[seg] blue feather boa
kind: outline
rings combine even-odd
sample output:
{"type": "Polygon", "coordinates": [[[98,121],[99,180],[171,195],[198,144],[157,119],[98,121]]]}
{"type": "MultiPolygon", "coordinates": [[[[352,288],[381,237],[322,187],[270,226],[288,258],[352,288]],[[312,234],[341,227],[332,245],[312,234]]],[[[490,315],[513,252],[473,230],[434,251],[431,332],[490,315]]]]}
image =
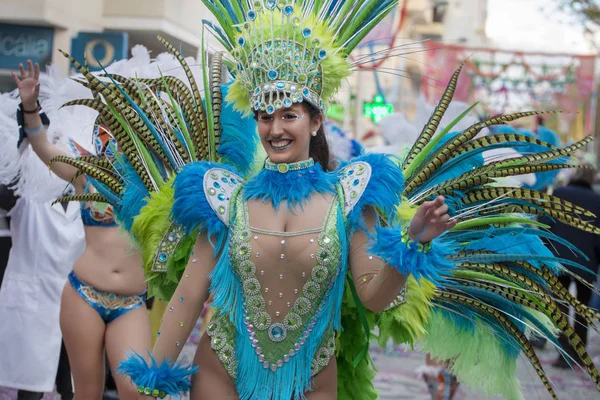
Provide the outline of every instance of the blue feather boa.
{"type": "Polygon", "coordinates": [[[297,171],[290,171],[286,173],[264,169],[255,177],[246,184],[244,190],[244,200],[258,199],[264,202],[270,201],[275,210],[278,210],[280,205],[283,201],[287,201],[287,207],[291,210],[298,206],[302,208],[303,204],[310,200],[313,193],[322,194],[336,194],[337,175],[332,173],[325,172],[319,163],[315,163],[312,167],[297,171]]]}
{"type": "Polygon", "coordinates": [[[375,234],[370,234],[369,254],[375,255],[381,258],[387,264],[395,269],[406,277],[411,273],[418,280],[424,278],[439,286],[444,280],[442,275],[446,275],[456,267],[450,261],[446,260],[446,256],[453,254],[452,244],[445,241],[441,238],[434,239],[431,244],[431,248],[427,251],[420,250],[418,243],[411,240],[406,240],[402,234],[402,227],[398,225],[393,225],[389,227],[375,227],[375,234]]]}
{"type": "Polygon", "coordinates": [[[197,367],[193,365],[184,365],[178,362],[173,362],[165,359],[159,364],[149,351],[150,364],[145,360],[143,356],[136,352],[128,353],[127,358],[119,364],[117,372],[124,375],[129,376],[138,389],[147,388],[152,391],[155,390],[174,397],[181,400],[181,394],[186,394],[190,388],[190,376],[198,371],[197,367]]]}

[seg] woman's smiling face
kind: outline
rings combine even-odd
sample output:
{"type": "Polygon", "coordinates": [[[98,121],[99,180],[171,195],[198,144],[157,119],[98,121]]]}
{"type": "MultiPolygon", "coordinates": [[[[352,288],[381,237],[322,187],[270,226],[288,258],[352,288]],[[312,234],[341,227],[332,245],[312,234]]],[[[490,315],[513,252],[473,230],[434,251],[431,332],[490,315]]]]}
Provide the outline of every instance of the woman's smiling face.
{"type": "Polygon", "coordinates": [[[261,141],[271,161],[275,163],[291,163],[308,159],[311,136],[311,132],[317,131],[321,124],[322,120],[322,116],[311,120],[309,111],[304,103],[297,103],[288,108],[283,108],[276,110],[273,114],[269,114],[263,111],[258,112],[257,116],[258,130],[261,141]]]}

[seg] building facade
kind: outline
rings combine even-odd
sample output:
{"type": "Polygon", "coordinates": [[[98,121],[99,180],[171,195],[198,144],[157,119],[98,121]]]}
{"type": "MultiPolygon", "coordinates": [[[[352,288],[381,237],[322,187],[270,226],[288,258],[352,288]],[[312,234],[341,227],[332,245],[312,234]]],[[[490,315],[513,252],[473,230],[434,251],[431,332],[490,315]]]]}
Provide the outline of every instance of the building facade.
{"type": "MultiPolygon", "coordinates": [[[[130,48],[137,44],[142,44],[150,50],[153,56],[165,51],[163,45],[156,39],[157,35],[162,36],[182,51],[185,56],[197,57],[202,46],[202,19],[212,19],[209,13],[199,0],[7,0],[0,0],[0,85],[0,93],[14,89],[14,83],[9,73],[18,68],[19,63],[29,59],[39,62],[42,66],[51,64],[55,65],[66,74],[70,67],[67,59],[62,56],[58,49],[71,53],[78,61],[86,54],[90,67],[105,66],[116,60],[128,57],[130,48]]],[[[206,42],[209,49],[219,48],[216,42],[206,33],[206,42]]]]}

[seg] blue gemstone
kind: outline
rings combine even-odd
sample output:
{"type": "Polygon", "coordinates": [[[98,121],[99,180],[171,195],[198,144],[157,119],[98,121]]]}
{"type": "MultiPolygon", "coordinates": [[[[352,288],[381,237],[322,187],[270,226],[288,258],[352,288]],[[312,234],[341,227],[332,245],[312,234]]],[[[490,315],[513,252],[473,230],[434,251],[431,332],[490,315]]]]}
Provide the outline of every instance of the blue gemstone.
{"type": "Polygon", "coordinates": [[[359,186],[357,185],[361,182],[360,181],[359,179],[355,179],[353,182],[353,186],[359,186]]]}
{"type": "Polygon", "coordinates": [[[308,88],[304,88],[302,91],[302,94],[306,97],[308,97],[310,93],[308,88]]]}
{"type": "Polygon", "coordinates": [[[319,51],[319,58],[321,59],[325,59],[327,55],[327,51],[323,49],[319,51]]]}
{"type": "Polygon", "coordinates": [[[288,5],[284,7],[284,11],[285,15],[292,15],[294,11],[294,7],[292,5],[288,5]]]}
{"type": "Polygon", "coordinates": [[[281,82],[277,82],[276,85],[277,88],[282,89],[285,87],[285,83],[280,81],[281,82]]]}
{"type": "Polygon", "coordinates": [[[268,105],[266,108],[267,113],[269,114],[273,114],[275,110],[274,106],[272,105],[268,105]]]}
{"type": "Polygon", "coordinates": [[[163,252],[158,255],[158,260],[161,262],[165,262],[167,259],[168,258],[167,253],[163,252]]]}
{"type": "Polygon", "coordinates": [[[245,39],[243,36],[238,38],[238,42],[239,46],[244,46],[245,44],[245,39]]]}
{"type": "Polygon", "coordinates": [[[260,87],[256,87],[254,91],[255,95],[258,95],[260,92],[260,87]]]}
{"type": "Polygon", "coordinates": [[[350,176],[354,174],[354,170],[349,170],[351,171],[348,171],[347,175],[350,176]]]}
{"type": "Polygon", "coordinates": [[[276,339],[280,339],[283,335],[284,332],[282,328],[278,326],[275,326],[271,331],[272,336],[276,339]]]}
{"type": "Polygon", "coordinates": [[[219,183],[218,182],[214,182],[213,185],[215,188],[219,189],[221,187],[219,183]]]}
{"type": "Polygon", "coordinates": [[[184,297],[180,297],[180,302],[183,302],[184,301],[184,297]]]}
{"type": "Polygon", "coordinates": [[[224,194],[220,193],[218,196],[218,198],[220,201],[224,201],[226,200],[226,196],[224,194]]]}
{"type": "Polygon", "coordinates": [[[228,181],[229,180],[225,177],[221,178],[221,180],[223,183],[227,183],[228,181]]]}
{"type": "Polygon", "coordinates": [[[290,98],[285,98],[283,101],[284,108],[285,107],[290,107],[292,106],[292,102],[290,98]]]}
{"type": "Polygon", "coordinates": [[[230,179],[231,183],[236,184],[237,182],[238,181],[234,178],[232,178],[230,179]]]}
{"type": "Polygon", "coordinates": [[[312,30],[309,28],[304,28],[302,32],[303,37],[306,38],[310,37],[312,33],[312,30]]]}
{"type": "Polygon", "coordinates": [[[269,79],[273,80],[277,78],[278,74],[279,73],[275,70],[270,70],[269,69],[268,74],[269,79]]]}
{"type": "Polygon", "coordinates": [[[249,10],[247,14],[247,18],[250,20],[254,20],[256,18],[256,14],[254,10],[249,10]]]}
{"type": "Polygon", "coordinates": [[[266,8],[270,10],[272,10],[276,5],[276,0],[267,0],[266,3],[266,8]]]}

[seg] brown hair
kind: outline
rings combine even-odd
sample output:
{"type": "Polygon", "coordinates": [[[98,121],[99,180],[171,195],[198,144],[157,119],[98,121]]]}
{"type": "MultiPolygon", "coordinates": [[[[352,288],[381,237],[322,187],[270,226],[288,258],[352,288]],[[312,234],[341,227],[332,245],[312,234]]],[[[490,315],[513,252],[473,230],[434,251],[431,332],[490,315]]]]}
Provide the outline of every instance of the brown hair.
{"type": "MultiPolygon", "coordinates": [[[[315,162],[319,162],[324,170],[327,171],[331,170],[330,165],[330,151],[324,128],[324,124],[322,123],[319,128],[315,137],[311,136],[309,148],[309,156],[312,157],[315,162]]],[[[310,104],[305,102],[304,104],[308,110],[311,121],[318,117],[320,111],[310,104]]]]}

